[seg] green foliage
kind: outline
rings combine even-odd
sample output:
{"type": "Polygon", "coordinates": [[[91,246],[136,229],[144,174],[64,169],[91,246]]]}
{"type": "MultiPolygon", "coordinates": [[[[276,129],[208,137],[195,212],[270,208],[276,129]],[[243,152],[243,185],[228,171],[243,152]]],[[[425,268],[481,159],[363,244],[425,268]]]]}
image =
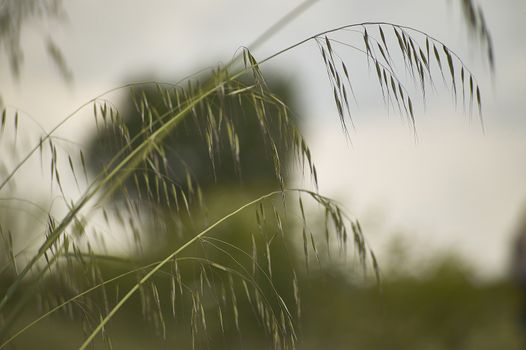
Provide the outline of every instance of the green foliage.
{"type": "Polygon", "coordinates": [[[512,286],[505,282],[497,282],[482,284],[473,281],[473,274],[468,270],[463,269],[457,260],[450,260],[447,256],[443,256],[436,266],[419,279],[409,275],[400,275],[383,281],[381,290],[375,287],[366,287],[349,283],[342,283],[342,276],[338,273],[327,274],[313,279],[305,290],[302,300],[306,308],[301,326],[303,338],[300,347],[306,349],[316,349],[324,346],[333,349],[492,349],[498,348],[522,349],[524,345],[522,331],[519,326],[519,294],[512,286]],[[318,300],[323,300],[323,306],[316,305],[318,300]]]}

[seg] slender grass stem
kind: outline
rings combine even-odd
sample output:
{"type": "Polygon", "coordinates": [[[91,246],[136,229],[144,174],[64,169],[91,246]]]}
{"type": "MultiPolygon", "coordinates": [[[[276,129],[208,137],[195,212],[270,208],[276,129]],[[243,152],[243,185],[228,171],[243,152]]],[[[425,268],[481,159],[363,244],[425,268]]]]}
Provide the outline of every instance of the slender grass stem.
{"type": "Polygon", "coordinates": [[[97,326],[86,339],[78,350],[82,350],[86,349],[98,334],[123,305],[127,302],[140,287],[142,285],[150,279],[155,273],[176,256],[200,239],[213,229],[237,214],[249,207],[265,199],[281,193],[283,192],[280,190],[278,191],[274,191],[261,196],[258,198],[245,204],[237,209],[224,216],[203,230],[172,253],[159,263],[141,279],[138,283],[134,285],[100,322],[97,326]]]}

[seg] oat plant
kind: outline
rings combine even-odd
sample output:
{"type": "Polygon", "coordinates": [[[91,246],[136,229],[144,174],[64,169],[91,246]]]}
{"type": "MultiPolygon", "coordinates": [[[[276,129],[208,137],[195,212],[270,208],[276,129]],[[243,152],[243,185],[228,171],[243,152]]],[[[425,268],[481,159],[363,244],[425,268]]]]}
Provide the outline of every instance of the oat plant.
{"type": "MultiPolygon", "coordinates": [[[[305,44],[320,52],[320,69],[325,69],[344,137],[350,138],[356,101],[354,71],[368,69],[376,81],[387,111],[399,114],[416,133],[418,109],[444,84],[451,93],[453,101],[482,120],[482,91],[475,76],[458,55],[442,41],[418,29],[389,22],[361,22],[323,31],[259,59],[254,56],[253,46],[242,48],[229,64],[201,71],[176,82],[136,82],[117,87],[87,101],[50,131],[28,132],[31,119],[21,111],[6,107],[1,114],[0,144],[4,155],[0,164],[0,201],[4,208],[0,228],[2,250],[0,275],[4,286],[0,298],[0,349],[8,348],[43,320],[59,312],[77,322],[85,335],[79,349],[102,344],[111,347],[111,323],[128,304],[138,305],[138,311],[160,337],[171,339],[172,319],[178,319],[194,347],[210,347],[211,336],[244,331],[241,305],[247,305],[272,347],[279,349],[294,348],[298,339],[297,322],[301,315],[300,278],[334,256],[353,255],[379,277],[379,268],[374,254],[367,244],[359,222],[334,201],[317,191],[318,174],[309,149],[299,130],[295,113],[274,90],[264,75],[266,63],[305,44]],[[179,130],[192,129],[196,146],[206,151],[209,174],[214,179],[222,166],[230,168],[233,176],[243,179],[245,155],[243,136],[247,122],[257,130],[254,136],[265,152],[256,162],[268,162],[273,179],[265,188],[265,192],[241,200],[228,191],[217,204],[212,190],[197,177],[188,156],[182,155],[177,147],[179,130]],[[57,135],[64,123],[90,114],[98,134],[110,135],[101,167],[90,171],[85,147],[57,135]],[[32,168],[36,159],[38,177],[48,183],[54,199],[49,206],[37,204],[34,198],[22,196],[15,184],[26,168],[32,168]],[[289,188],[285,175],[298,169],[312,180],[312,188],[289,188]],[[117,104],[122,95],[131,100],[136,120],[126,120],[117,104]],[[300,250],[304,264],[282,263],[291,250],[300,250]],[[8,210],[15,210],[30,227],[9,221],[8,210]],[[38,318],[21,317],[31,304],[39,310],[38,318]],[[363,56],[363,66],[352,66],[347,62],[350,55],[363,56]],[[127,242],[127,253],[118,252],[110,241],[127,242]],[[238,234],[232,236],[228,223],[236,220],[247,221],[237,225],[238,234]],[[19,237],[29,231],[38,232],[21,245],[19,237]],[[285,280],[286,287],[276,285],[276,278],[285,280]],[[157,255],[147,255],[147,246],[157,251],[157,255]]],[[[487,50],[488,61],[493,64],[491,41],[481,13],[468,1],[462,1],[468,22],[487,50]]]]}

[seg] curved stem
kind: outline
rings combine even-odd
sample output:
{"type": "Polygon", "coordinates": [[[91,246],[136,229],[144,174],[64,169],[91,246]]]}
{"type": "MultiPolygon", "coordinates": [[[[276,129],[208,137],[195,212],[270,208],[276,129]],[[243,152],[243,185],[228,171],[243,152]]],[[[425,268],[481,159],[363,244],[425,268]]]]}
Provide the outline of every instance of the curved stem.
{"type": "Polygon", "coordinates": [[[86,339],[80,347],[79,350],[83,350],[87,348],[93,340],[115,314],[133,295],[133,294],[159,270],[167,263],[170,261],[184,250],[196,242],[213,229],[245,209],[265,199],[281,193],[283,191],[273,191],[247,203],[218,220],[199,233],[176,250],[159,263],[135,285],[129,290],[126,294],[110,311],[100,322],[97,326],[86,339]]]}

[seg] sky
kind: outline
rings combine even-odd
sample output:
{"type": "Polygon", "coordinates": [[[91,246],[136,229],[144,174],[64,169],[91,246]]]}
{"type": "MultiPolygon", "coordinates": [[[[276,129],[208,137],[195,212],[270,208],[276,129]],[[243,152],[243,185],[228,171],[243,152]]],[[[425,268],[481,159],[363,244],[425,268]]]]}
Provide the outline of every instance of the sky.
{"type": "MultiPolygon", "coordinates": [[[[438,0],[320,0],[253,53],[259,60],[317,32],[347,24],[368,21],[388,21],[418,28],[438,38],[459,54],[476,75],[482,89],[485,132],[476,116],[471,117],[452,101],[450,91],[437,84],[437,94],[430,95],[425,107],[421,104],[416,106],[417,139],[406,122],[382,104],[374,76],[362,54],[344,54],[353,75],[358,103],[352,107],[355,126],[348,141],[341,130],[324,66],[316,45],[308,43],[278,57],[262,67],[263,71],[275,71],[297,87],[298,114],[302,115],[305,133],[318,168],[321,192],[340,200],[363,225],[369,242],[381,261],[393,239],[402,239],[418,265],[436,253],[457,253],[484,278],[504,276],[508,270],[515,225],[526,208],[526,117],[522,103],[526,94],[526,48],[523,37],[526,32],[526,3],[520,0],[480,1],[495,45],[496,69],[493,77],[480,51],[469,37],[456,1],[438,0]]],[[[160,77],[180,77],[207,66],[228,62],[240,47],[249,44],[263,31],[297,5],[300,1],[269,1],[211,0],[183,1],[154,0],[150,1],[88,1],[72,0],[64,3],[64,16],[57,20],[34,20],[23,29],[24,66],[19,80],[13,78],[2,54],[0,62],[0,90],[4,103],[34,117],[47,131],[83,103],[137,74],[150,74],[160,77]],[[60,48],[75,77],[71,83],[64,82],[45,50],[45,38],[52,37],[60,48]]],[[[84,142],[91,136],[83,113],[60,129],[61,135],[84,142]]],[[[361,40],[348,31],[346,40],[361,40]]]]}

